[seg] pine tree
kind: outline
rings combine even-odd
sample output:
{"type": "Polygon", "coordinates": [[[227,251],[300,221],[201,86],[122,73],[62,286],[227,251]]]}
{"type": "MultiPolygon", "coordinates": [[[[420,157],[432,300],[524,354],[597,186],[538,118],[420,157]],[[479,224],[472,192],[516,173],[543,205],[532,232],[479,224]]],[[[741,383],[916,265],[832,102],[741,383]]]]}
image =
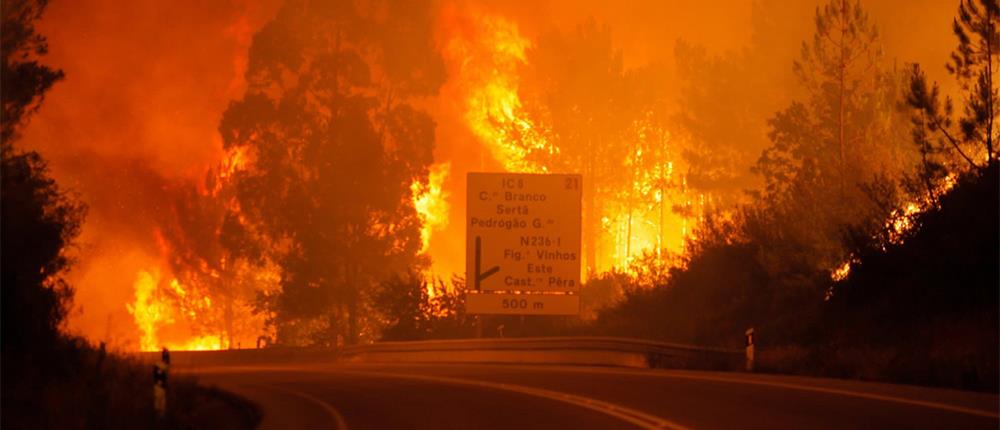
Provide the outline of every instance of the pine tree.
{"type": "Polygon", "coordinates": [[[996,0],[963,0],[959,5],[957,17],[953,20],[953,32],[959,43],[945,67],[959,84],[964,97],[962,113],[955,120],[954,103],[950,97],[941,98],[937,83],[928,86],[926,75],[918,65],[914,65],[910,78],[910,88],[907,101],[914,110],[914,138],[924,157],[923,168],[925,177],[932,180],[962,165],[973,168],[996,162],[997,154],[994,148],[996,139],[995,121],[997,112],[998,92],[994,82],[996,70],[994,64],[1000,54],[1000,37],[997,26],[1000,15],[1000,3],[996,0]]]}

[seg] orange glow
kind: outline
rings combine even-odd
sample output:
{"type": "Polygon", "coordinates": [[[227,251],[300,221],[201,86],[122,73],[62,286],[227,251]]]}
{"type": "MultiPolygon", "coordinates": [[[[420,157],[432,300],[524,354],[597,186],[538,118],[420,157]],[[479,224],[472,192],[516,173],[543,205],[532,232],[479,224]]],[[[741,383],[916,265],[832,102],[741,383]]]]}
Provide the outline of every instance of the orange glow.
{"type": "Polygon", "coordinates": [[[159,341],[157,337],[157,328],[164,323],[172,322],[169,315],[170,309],[154,297],[160,274],[143,271],[138,274],[134,285],[135,293],[135,303],[126,305],[129,312],[134,318],[136,326],[141,330],[140,349],[144,351],[156,351],[159,347],[159,341]]]}
{"type": "MultiPolygon", "coordinates": [[[[907,235],[915,226],[915,218],[930,208],[936,203],[930,194],[904,203],[892,211],[885,225],[888,235],[889,244],[901,244],[907,235]]],[[[831,272],[831,281],[838,282],[844,280],[849,276],[851,269],[851,264],[858,260],[852,255],[831,272]]],[[[956,185],[958,177],[957,173],[950,173],[934,186],[934,195],[941,195],[948,192],[956,185]]],[[[883,243],[881,249],[885,251],[887,244],[883,243]]]]}
{"type": "MultiPolygon", "coordinates": [[[[520,33],[518,25],[502,17],[474,10],[466,12],[464,32],[455,30],[443,49],[444,58],[452,64],[453,78],[463,101],[463,118],[466,126],[485,149],[483,156],[489,155],[507,171],[522,173],[549,172],[551,167],[529,157],[529,153],[536,152],[558,155],[559,149],[550,143],[550,134],[542,118],[534,118],[526,112],[519,94],[519,68],[527,63],[526,51],[532,47],[532,41],[520,33]]],[[[677,205],[704,209],[706,196],[700,196],[696,205],[690,203],[684,187],[677,188],[673,144],[668,131],[653,132],[648,124],[636,123],[635,150],[628,158],[626,171],[621,174],[631,177],[614,191],[618,201],[604,203],[604,213],[600,215],[600,236],[596,240],[600,264],[596,269],[603,271],[616,267],[625,270],[643,253],[679,252],[683,250],[687,219],[671,209],[677,205]],[[655,151],[642,148],[659,145],[655,151]]],[[[485,159],[480,159],[481,168],[488,164],[485,159]]],[[[592,178],[584,177],[585,185],[592,178]]]]}
{"type": "MultiPolygon", "coordinates": [[[[281,2],[234,0],[207,7],[201,2],[156,3],[86,0],[79,2],[51,2],[38,29],[50,42],[43,62],[66,72],[24,131],[23,145],[48,159],[54,180],[79,194],[89,208],[74,269],[66,276],[77,292],[67,325],[70,332],[123,349],[155,350],[162,346],[190,349],[219,349],[250,342],[263,333],[263,316],[254,315],[248,304],[256,291],[278,288],[282,275],[278,262],[264,261],[265,268],[250,266],[212,248],[222,228],[215,224],[191,234],[175,207],[195,197],[226,208],[242,223],[238,207],[223,185],[256,161],[258,155],[243,147],[227,150],[219,133],[220,119],[228,104],[244,95],[250,47],[258,31],[275,16],[281,2]],[[227,329],[224,313],[238,325],[227,329]]],[[[548,30],[568,35],[589,17],[611,29],[611,45],[621,49],[626,74],[654,62],[664,62],[664,72],[655,79],[669,89],[660,113],[667,117],[683,109],[672,46],[681,38],[706,46],[713,55],[744,50],[755,37],[777,45],[773,62],[788,70],[800,43],[813,33],[809,18],[816,2],[790,2],[760,9],[766,13],[756,18],[750,4],[717,6],[702,2],[647,2],[632,8],[605,2],[444,2],[430,2],[436,32],[434,42],[445,64],[447,81],[439,93],[420,101],[435,116],[435,154],[428,178],[410,183],[412,204],[420,218],[420,253],[432,259],[426,277],[445,279],[464,273],[464,175],[469,171],[549,172],[560,169],[531,155],[559,155],[560,137],[530,91],[535,83],[525,71],[548,30]],[[773,33],[755,34],[752,22],[773,22],[773,33]]],[[[654,127],[645,113],[636,113],[629,131],[616,136],[628,151],[616,151],[614,178],[584,177],[584,186],[605,188],[593,225],[596,271],[629,270],[645,254],[655,254],[662,261],[682,252],[705,212],[716,208],[719,200],[687,183],[686,134],[667,120],[654,127]]],[[[906,9],[871,1],[872,15],[879,18],[904,13],[906,20],[884,20],[887,50],[900,53],[899,61],[938,64],[954,46],[951,34],[936,35],[911,28],[948,27],[955,8],[951,4],[906,9]]],[[[913,227],[912,217],[926,208],[927,202],[916,201],[899,207],[889,222],[897,238],[913,227]]],[[[761,106],[785,104],[782,94],[761,106]]]]}
{"type": "Polygon", "coordinates": [[[421,236],[421,246],[420,253],[424,253],[429,249],[431,236],[434,231],[442,229],[448,225],[449,219],[449,205],[448,200],[449,194],[443,190],[443,184],[450,171],[450,163],[439,163],[431,167],[426,185],[416,180],[411,186],[414,207],[422,221],[421,236]]]}
{"type": "MultiPolygon", "coordinates": [[[[168,291],[187,299],[188,293],[177,279],[172,279],[165,287],[161,286],[161,276],[158,270],[154,269],[149,271],[139,271],[134,284],[135,302],[126,305],[128,312],[133,316],[135,324],[141,331],[139,349],[143,351],[156,351],[164,347],[173,350],[219,350],[224,346],[220,335],[194,335],[178,341],[162,339],[159,331],[168,326],[175,325],[187,319],[196,319],[200,316],[195,309],[181,310],[168,299],[168,291]]],[[[208,297],[200,297],[195,300],[205,311],[213,305],[208,297]]]]}
{"type": "Polygon", "coordinates": [[[545,168],[527,160],[525,148],[543,149],[548,147],[548,143],[524,112],[518,93],[519,83],[517,68],[525,62],[525,52],[530,46],[530,42],[519,33],[517,24],[500,17],[471,12],[471,34],[458,34],[447,42],[443,54],[446,60],[457,64],[457,73],[454,78],[462,89],[465,108],[464,119],[471,132],[481,141],[494,159],[502,164],[508,172],[545,172],[545,168]],[[515,145],[515,139],[520,139],[523,146],[515,145]]]}
{"type": "MultiPolygon", "coordinates": [[[[444,190],[443,185],[449,174],[451,167],[450,163],[441,163],[431,166],[426,185],[417,180],[411,184],[411,191],[413,195],[413,203],[422,223],[421,230],[421,244],[420,253],[425,255],[429,251],[433,232],[442,230],[448,226],[450,205],[448,200],[450,196],[448,192],[444,190]]],[[[436,297],[438,291],[432,287],[435,276],[442,276],[435,273],[432,260],[432,266],[425,270],[424,277],[428,281],[426,289],[429,297],[436,297]]]]}
{"type": "MultiPolygon", "coordinates": [[[[902,205],[893,211],[887,223],[887,227],[889,230],[889,239],[891,243],[901,243],[906,234],[914,227],[914,218],[921,213],[932,207],[935,203],[930,195],[926,195],[922,198],[907,202],[902,205]]],[[[944,177],[934,188],[934,195],[942,195],[952,189],[957,184],[957,174],[951,173],[944,177]]]]}

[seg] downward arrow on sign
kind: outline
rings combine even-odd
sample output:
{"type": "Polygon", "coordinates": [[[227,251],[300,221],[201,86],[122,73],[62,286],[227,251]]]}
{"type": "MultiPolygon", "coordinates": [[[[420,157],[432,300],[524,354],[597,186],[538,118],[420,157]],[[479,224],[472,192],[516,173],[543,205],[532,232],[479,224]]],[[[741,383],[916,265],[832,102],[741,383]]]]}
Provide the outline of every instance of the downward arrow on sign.
{"type": "Polygon", "coordinates": [[[489,269],[485,272],[481,272],[481,237],[476,235],[475,242],[475,273],[474,286],[477,291],[481,291],[480,282],[499,271],[499,266],[495,266],[489,269]]]}

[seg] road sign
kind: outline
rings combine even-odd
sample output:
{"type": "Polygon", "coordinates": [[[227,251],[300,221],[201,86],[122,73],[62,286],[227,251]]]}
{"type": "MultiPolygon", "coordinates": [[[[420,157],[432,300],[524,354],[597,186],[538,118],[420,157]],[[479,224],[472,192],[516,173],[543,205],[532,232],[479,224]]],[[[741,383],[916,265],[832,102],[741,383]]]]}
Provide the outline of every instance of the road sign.
{"type": "MultiPolygon", "coordinates": [[[[467,179],[467,218],[466,222],[467,264],[467,282],[470,290],[479,293],[546,292],[577,293],[580,286],[582,176],[571,174],[469,173],[467,179]]],[[[572,307],[578,313],[578,298],[569,299],[565,297],[540,299],[539,309],[502,308],[504,298],[482,296],[475,298],[470,293],[468,303],[469,313],[562,314],[572,307]]]]}
{"type": "Polygon", "coordinates": [[[476,314],[505,314],[528,315],[579,315],[580,303],[578,294],[522,294],[488,293],[475,294],[471,293],[466,296],[466,304],[468,312],[476,314]]]}
{"type": "Polygon", "coordinates": [[[582,186],[581,175],[555,174],[469,173],[467,189],[467,271],[471,288],[478,291],[575,291],[580,287],[581,209],[582,186]]]}

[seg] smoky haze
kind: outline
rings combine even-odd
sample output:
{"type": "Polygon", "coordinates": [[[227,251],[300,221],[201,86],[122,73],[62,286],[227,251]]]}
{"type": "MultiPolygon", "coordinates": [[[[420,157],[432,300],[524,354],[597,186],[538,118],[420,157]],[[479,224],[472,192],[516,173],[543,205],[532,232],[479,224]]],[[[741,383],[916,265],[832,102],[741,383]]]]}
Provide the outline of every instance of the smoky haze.
{"type": "MultiPolygon", "coordinates": [[[[620,66],[620,75],[654,106],[665,135],[679,143],[657,163],[671,165],[678,192],[652,199],[652,191],[613,183],[626,180],[614,171],[599,179],[584,177],[585,184],[608,187],[608,201],[656,200],[640,211],[612,205],[592,214],[587,265],[596,273],[624,267],[654,248],[677,255],[685,252],[686,237],[707,211],[744,201],[746,189],[760,189],[765,181],[750,170],[769,143],[767,120],[794,100],[808,97],[792,71],[803,43],[813,39],[815,9],[823,2],[758,0],[737,2],[663,1],[617,3],[542,1],[427,2],[416,15],[429,18],[430,31],[412,33],[441,65],[442,80],[427,91],[407,94],[403,86],[422,78],[396,73],[410,60],[404,53],[359,49],[358,61],[371,65],[388,57],[402,63],[371,67],[363,82],[347,82],[382,103],[397,103],[399,93],[418,115],[427,113],[433,121],[433,159],[413,167],[414,194],[427,195],[426,204],[384,205],[412,217],[418,213],[428,241],[426,250],[407,244],[418,269],[446,280],[464,270],[465,173],[486,170],[534,170],[559,164],[550,159],[532,159],[520,151],[529,137],[569,154],[580,141],[567,138],[570,128],[555,121],[561,100],[543,88],[547,78],[575,75],[574,58],[556,60],[559,43],[572,43],[579,34],[590,34],[596,46],[606,41],[607,60],[620,66]],[[694,150],[678,142],[697,140],[687,116],[697,109],[701,119],[740,118],[739,126],[694,150]],[[724,94],[705,93],[713,87],[731,88],[745,99],[738,112],[718,112],[724,94]],[[715,145],[724,145],[730,156],[720,157],[715,145]]],[[[281,15],[282,2],[160,2],[68,1],[51,3],[39,28],[51,45],[45,62],[63,70],[67,78],[55,86],[25,131],[23,144],[49,159],[54,177],[62,184],[77,191],[90,206],[70,280],[77,291],[68,329],[125,349],[137,349],[150,330],[159,331],[159,340],[183,345],[189,338],[231,330],[213,310],[211,322],[185,322],[186,311],[205,309],[189,303],[169,283],[176,277],[193,292],[201,281],[208,297],[237,297],[250,303],[254,294],[228,294],[225,282],[196,280],[220,273],[222,255],[240,245],[218,243],[224,219],[261,224],[235,207],[215,185],[233,183],[226,172],[247,164],[219,132],[226,108],[248,95],[246,77],[260,30],[281,15]],[[138,283],[150,278],[176,313],[173,323],[160,322],[144,330],[135,311],[138,283]],[[220,206],[202,211],[184,210],[203,204],[220,206]]],[[[955,9],[954,1],[894,0],[863,3],[878,31],[884,69],[905,69],[907,63],[919,62],[947,93],[955,90],[942,67],[955,43],[949,29],[955,9]]],[[[275,252],[272,258],[253,258],[270,272],[288,262],[284,239],[294,228],[258,224],[250,229],[272,228],[270,236],[252,236],[275,252]]],[[[387,26],[415,12],[390,8],[391,2],[359,2],[362,17],[387,26]]],[[[409,199],[410,181],[395,177],[393,198],[409,199]]],[[[299,27],[278,25],[271,29],[277,38],[298,36],[299,27]]],[[[237,340],[248,346],[265,328],[249,327],[237,340]]],[[[290,280],[274,273],[267,279],[243,282],[272,286],[290,280]]],[[[347,334],[376,338],[376,322],[347,334]]],[[[370,21],[336,21],[346,28],[369,25],[370,21]]],[[[261,49],[260,62],[281,54],[261,49]]],[[[578,166],[567,162],[551,170],[575,170],[578,166]]],[[[612,136],[610,124],[594,131],[612,136]]],[[[250,313],[249,303],[235,312],[250,313]]]]}

